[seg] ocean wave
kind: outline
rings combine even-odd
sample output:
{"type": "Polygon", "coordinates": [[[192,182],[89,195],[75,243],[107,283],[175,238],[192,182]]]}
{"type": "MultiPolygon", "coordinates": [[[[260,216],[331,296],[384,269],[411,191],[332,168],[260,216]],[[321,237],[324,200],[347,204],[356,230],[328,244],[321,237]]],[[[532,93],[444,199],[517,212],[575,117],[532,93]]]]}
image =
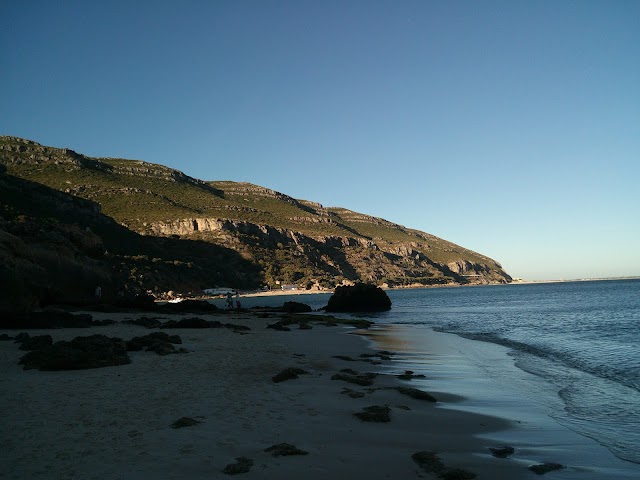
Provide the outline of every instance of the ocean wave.
{"type": "MultiPolygon", "coordinates": [[[[467,332],[448,327],[432,327],[434,331],[438,332],[455,334],[464,338],[502,345],[514,351],[561,363],[568,367],[597,376],[606,380],[613,381],[640,393],[640,381],[633,376],[634,368],[618,368],[601,363],[596,365],[575,357],[571,352],[562,351],[543,345],[536,345],[504,337],[491,332],[467,332]]],[[[606,361],[613,362],[615,358],[610,358],[606,361]]]]}

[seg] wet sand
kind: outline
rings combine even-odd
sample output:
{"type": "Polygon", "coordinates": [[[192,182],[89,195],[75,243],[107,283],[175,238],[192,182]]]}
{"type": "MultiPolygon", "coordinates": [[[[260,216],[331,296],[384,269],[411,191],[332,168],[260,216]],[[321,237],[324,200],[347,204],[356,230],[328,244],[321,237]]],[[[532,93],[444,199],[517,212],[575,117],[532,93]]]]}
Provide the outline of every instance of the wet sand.
{"type": "Polygon", "coordinates": [[[498,416],[511,422],[510,428],[481,435],[496,445],[511,445],[515,451],[509,458],[510,462],[518,463],[525,467],[546,462],[560,463],[566,467],[561,470],[545,474],[544,478],[571,480],[598,480],[602,478],[635,479],[640,477],[640,465],[619,458],[595,440],[575,431],[565,422],[564,405],[558,393],[560,387],[517,367],[509,348],[488,342],[466,339],[450,333],[435,332],[427,326],[394,324],[388,325],[376,325],[362,334],[379,348],[395,350],[393,361],[382,366],[381,371],[387,374],[409,369],[426,373],[426,379],[412,379],[412,386],[429,391],[445,401],[437,405],[441,408],[498,416]]]}

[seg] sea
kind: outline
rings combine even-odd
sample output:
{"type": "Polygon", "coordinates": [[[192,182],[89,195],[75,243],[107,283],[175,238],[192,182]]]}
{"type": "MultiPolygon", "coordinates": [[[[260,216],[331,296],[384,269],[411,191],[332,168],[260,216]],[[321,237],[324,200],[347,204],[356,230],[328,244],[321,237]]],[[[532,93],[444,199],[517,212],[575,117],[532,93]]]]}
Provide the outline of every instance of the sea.
{"type": "MultiPolygon", "coordinates": [[[[376,323],[367,336],[377,347],[396,351],[392,364],[384,368],[393,373],[409,369],[426,375],[426,379],[413,381],[416,387],[459,395],[463,400],[451,403],[452,407],[505,417],[518,424],[521,433],[497,435],[495,441],[530,441],[523,449],[529,449],[532,457],[543,452],[550,458],[573,456],[570,460],[609,478],[640,478],[640,279],[626,280],[586,281],[393,290],[387,292],[392,301],[392,309],[387,312],[365,315],[376,323]],[[600,453],[603,448],[612,454],[613,461],[600,453]],[[608,463],[599,466],[588,462],[608,463]]],[[[302,301],[316,309],[326,305],[328,294],[270,298],[268,302],[280,304],[287,300],[302,301]]],[[[264,298],[251,301],[264,304],[264,298]]]]}

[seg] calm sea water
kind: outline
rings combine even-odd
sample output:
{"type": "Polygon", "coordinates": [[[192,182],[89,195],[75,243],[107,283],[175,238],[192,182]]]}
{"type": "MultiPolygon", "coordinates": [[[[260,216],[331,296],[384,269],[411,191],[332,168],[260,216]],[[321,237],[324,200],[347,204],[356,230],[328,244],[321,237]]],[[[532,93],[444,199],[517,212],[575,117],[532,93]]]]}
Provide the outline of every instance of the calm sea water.
{"type": "Polygon", "coordinates": [[[517,367],[545,380],[561,400],[564,410],[555,414],[557,420],[579,433],[592,437],[622,459],[640,463],[640,280],[578,282],[390,291],[393,309],[375,320],[379,323],[425,325],[435,330],[453,333],[470,339],[499,344],[507,347],[517,367]]]}

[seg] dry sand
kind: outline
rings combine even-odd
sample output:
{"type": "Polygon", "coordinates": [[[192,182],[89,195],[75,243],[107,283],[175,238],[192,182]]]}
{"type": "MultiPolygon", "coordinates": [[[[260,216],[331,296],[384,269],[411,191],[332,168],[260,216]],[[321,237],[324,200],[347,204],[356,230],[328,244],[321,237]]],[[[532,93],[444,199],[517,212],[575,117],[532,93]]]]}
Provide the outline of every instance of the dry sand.
{"type": "MultiPolygon", "coordinates": [[[[436,451],[446,467],[467,469],[486,479],[515,479],[536,477],[524,465],[509,459],[496,459],[489,454],[487,442],[476,435],[509,427],[504,420],[440,408],[432,403],[414,399],[389,389],[369,389],[330,378],[342,369],[350,368],[363,372],[376,371],[374,365],[337,359],[334,355],[356,356],[371,351],[366,341],[348,328],[317,325],[311,330],[277,331],[265,328],[270,321],[246,314],[232,314],[222,320],[219,315],[197,315],[248,326],[253,330],[243,335],[227,329],[179,329],[166,332],[180,335],[188,353],[163,356],[150,352],[130,352],[131,365],[76,371],[44,372],[24,369],[17,364],[23,353],[13,341],[0,342],[0,380],[2,415],[0,430],[0,479],[196,479],[229,478],[222,470],[241,456],[253,460],[251,470],[236,477],[250,479],[385,479],[438,478],[435,474],[425,472],[410,458],[415,451],[436,451]],[[388,405],[392,411],[390,423],[365,423],[352,414],[369,405],[388,405]],[[308,455],[275,457],[263,450],[279,443],[288,443],[307,451],[308,455]],[[311,374],[276,384],[271,377],[289,366],[307,370],[311,374]],[[182,417],[189,417],[201,422],[190,427],[172,428],[171,424],[182,417]],[[345,387],[366,393],[363,398],[353,398],[341,393],[345,387]]],[[[57,341],[98,333],[128,339],[152,332],[140,326],[120,324],[88,329],[30,330],[31,336],[48,333],[57,341]]],[[[393,376],[377,376],[373,388],[404,384],[393,376]]],[[[135,318],[137,314],[93,314],[95,319],[135,318]]],[[[0,330],[14,337],[18,331],[0,330]]],[[[163,315],[165,320],[183,316],[163,315]]]]}

